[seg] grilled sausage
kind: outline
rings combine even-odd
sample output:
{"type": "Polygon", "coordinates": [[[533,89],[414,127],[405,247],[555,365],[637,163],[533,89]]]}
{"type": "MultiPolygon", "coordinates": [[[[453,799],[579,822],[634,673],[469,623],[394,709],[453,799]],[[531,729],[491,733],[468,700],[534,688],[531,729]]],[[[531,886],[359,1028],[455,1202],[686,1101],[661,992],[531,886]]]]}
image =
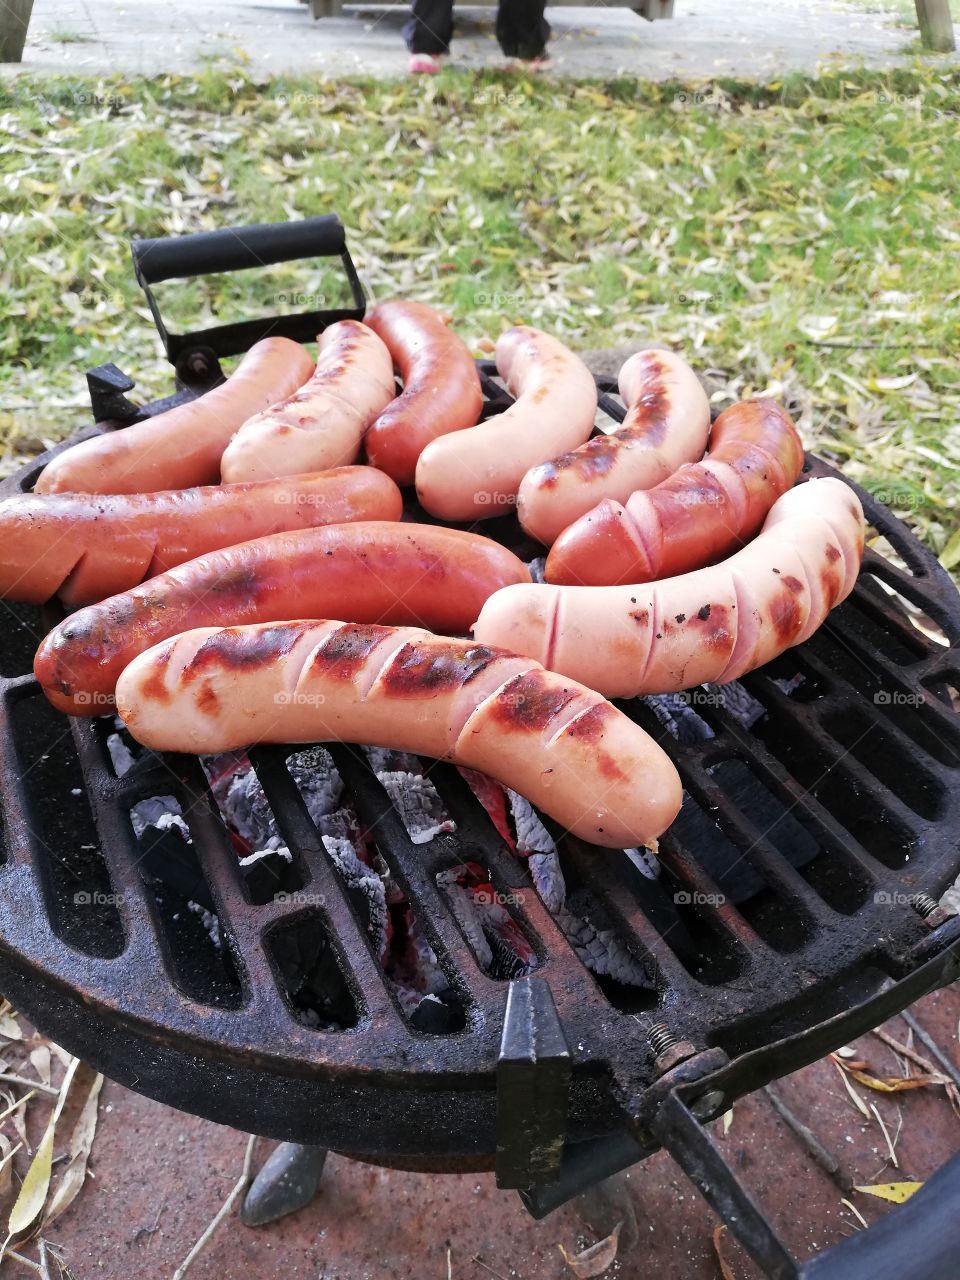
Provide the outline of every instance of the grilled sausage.
{"type": "Polygon", "coordinates": [[[69,607],[87,604],[121,592],[205,552],[281,531],[362,520],[400,520],[403,499],[393,480],[371,467],[347,467],[283,480],[131,495],[23,494],[0,500],[0,596],[40,604],[56,595],[69,607]]]}
{"type": "Polygon", "coordinates": [[[379,522],[361,522],[271,535],[207,554],[179,566],[134,589],[72,614],[51,632],[39,647],[34,664],[35,675],[53,705],[73,715],[99,715],[109,708],[119,673],[136,655],[161,640],[191,628],[274,621],[301,616],[320,618],[341,610],[358,622],[409,624],[465,633],[487,597],[504,585],[531,581],[525,565],[504,547],[478,535],[432,526],[379,522]]]}
{"type": "Polygon", "coordinates": [[[376,305],[364,318],[386,345],[403,382],[403,392],[372,422],[364,441],[368,461],[391,476],[400,485],[412,485],[418,460],[424,448],[436,437],[476,425],[484,405],[480,381],[471,353],[438,312],[421,303],[391,300],[376,305]]]}
{"type": "Polygon", "coordinates": [[[735,404],[718,416],[710,436],[711,450],[704,462],[683,466],[668,479],[647,492],[637,491],[623,505],[608,498],[561,533],[546,559],[546,581],[563,584],[588,585],[646,582],[694,570],[729,555],[756,535],[774,501],[794,484],[803,467],[803,447],[791,419],[774,400],[760,399],[735,404]]]}
{"type": "Polygon", "coordinates": [[[417,493],[423,508],[441,519],[464,521],[503,515],[514,503],[522,478],[530,468],[586,441],[593,428],[597,405],[597,390],[591,374],[581,360],[555,338],[527,326],[518,326],[501,335],[496,346],[497,368],[517,402],[509,409],[472,430],[436,440],[425,448],[415,470],[417,493]]]}
{"type": "Polygon", "coordinates": [[[710,425],[709,401],[696,375],[681,357],[661,348],[634,353],[622,366],[617,383],[628,412],[619,430],[594,436],[578,448],[531,469],[522,480],[517,498],[517,513],[524,530],[549,547],[561,531],[606,498],[624,502],[636,491],[649,489],[671,476],[682,464],[698,461],[704,454],[710,425]]]}
{"type": "Polygon", "coordinates": [[[229,440],[246,419],[296,390],[310,377],[315,367],[304,347],[283,337],[270,337],[253,345],[226,382],[192,401],[125,428],[81,442],[54,458],[43,470],[34,488],[37,493],[72,492],[131,494],[214,484],[220,479],[220,461],[229,440]]]}
{"type": "Polygon", "coordinates": [[[515,585],[496,594],[485,604],[473,632],[480,643],[502,645],[535,658],[551,669],[589,684],[610,698],[679,691],[705,682],[726,683],[765,663],[784,650],[807,640],[854,587],[863,549],[863,513],[855,493],[839,479],[814,479],[786,492],[772,507],[759,538],[719,565],[646,585],[591,587],[515,585]]]}
{"type": "Polygon", "coordinates": [[[680,781],[668,757],[644,731],[593,691],[506,651],[413,629],[324,621],[296,621],[226,629],[203,628],[178,635],[138,656],[121,675],[117,687],[117,708],[134,737],[150,748],[198,753],[220,752],[259,742],[339,741],[369,744],[447,759],[488,774],[522,794],[579,837],[609,847],[630,847],[655,840],[676,816],[681,800],[680,781]]]}
{"type": "Polygon", "coordinates": [[[318,364],[312,378],[292,394],[245,420],[222,454],[221,475],[225,483],[262,480],[349,464],[357,459],[365,429],[396,394],[390,354],[375,332],[356,320],[342,320],[328,327],[318,338],[318,364]]]}

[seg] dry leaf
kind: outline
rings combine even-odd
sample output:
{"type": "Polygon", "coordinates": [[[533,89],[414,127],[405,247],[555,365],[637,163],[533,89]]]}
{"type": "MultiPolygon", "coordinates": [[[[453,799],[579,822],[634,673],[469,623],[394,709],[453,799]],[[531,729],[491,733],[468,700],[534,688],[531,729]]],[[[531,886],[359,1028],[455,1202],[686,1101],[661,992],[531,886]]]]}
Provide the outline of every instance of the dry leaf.
{"type": "Polygon", "coordinates": [[[725,1225],[719,1223],[714,1229],[712,1235],[713,1244],[721,1274],[723,1280],[735,1280],[733,1271],[723,1253],[721,1243],[727,1229],[725,1225]]]}
{"type": "Polygon", "coordinates": [[[847,1066],[850,1075],[861,1084],[874,1090],[885,1093],[894,1093],[911,1090],[933,1085],[944,1085],[950,1083],[948,1077],[937,1073],[907,1077],[877,1077],[866,1073],[860,1070],[847,1066]]]}
{"type": "Polygon", "coordinates": [[[836,1067],[847,1091],[857,1108],[869,1121],[870,1117],[870,1113],[864,1101],[855,1091],[849,1081],[845,1070],[832,1054],[830,1057],[836,1067]]]}
{"type": "Polygon", "coordinates": [[[70,1159],[53,1194],[43,1225],[47,1225],[66,1210],[80,1192],[85,1181],[88,1161],[95,1136],[98,1118],[98,1098],[105,1077],[97,1073],[90,1087],[71,1136],[69,1149],[70,1159]]]}
{"type": "Polygon", "coordinates": [[[589,1280],[602,1274],[616,1260],[620,1231],[623,1223],[618,1223],[609,1236],[575,1255],[570,1255],[561,1243],[559,1250],[568,1266],[579,1280],[589,1280]]]}
{"type": "Polygon", "coordinates": [[[32,1064],[42,1084],[49,1085],[51,1081],[51,1053],[46,1044],[38,1046],[32,1050],[29,1056],[32,1064]]]}
{"type": "Polygon", "coordinates": [[[852,1188],[856,1191],[898,1204],[904,1203],[924,1184],[920,1182],[906,1181],[893,1183],[869,1185],[858,1185],[852,1188]]]}
{"type": "Polygon", "coordinates": [[[19,1194],[10,1214],[7,1228],[10,1236],[19,1235],[29,1227],[43,1209],[49,1187],[52,1167],[53,1149],[56,1125],[62,1110],[79,1063],[79,1059],[73,1059],[62,1083],[57,1101],[36,1153],[21,1186],[19,1194]]]}
{"type": "Polygon", "coordinates": [[[22,1037],[22,1030],[17,1019],[17,1014],[5,1000],[0,1007],[0,1037],[14,1041],[20,1041],[22,1037]]]}
{"type": "Polygon", "coordinates": [[[734,1111],[732,1107],[723,1114],[722,1123],[723,1132],[724,1136],[728,1133],[732,1125],[734,1117],[734,1111]]]}
{"type": "Polygon", "coordinates": [[[18,1143],[15,1147],[4,1135],[0,1134],[0,1199],[5,1199],[12,1187],[12,1175],[13,1171],[12,1158],[22,1149],[22,1144],[18,1143]]]}

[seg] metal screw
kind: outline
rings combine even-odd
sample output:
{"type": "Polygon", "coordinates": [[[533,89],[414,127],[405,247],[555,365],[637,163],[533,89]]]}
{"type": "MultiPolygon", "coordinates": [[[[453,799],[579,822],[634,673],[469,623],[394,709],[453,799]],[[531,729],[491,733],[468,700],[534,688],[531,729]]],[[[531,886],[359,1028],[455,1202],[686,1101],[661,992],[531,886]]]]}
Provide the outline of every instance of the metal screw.
{"type": "Polygon", "coordinates": [[[925,919],[932,915],[937,910],[938,904],[930,895],[922,892],[911,896],[910,903],[914,910],[925,919]]]}
{"type": "Polygon", "coordinates": [[[663,1074],[681,1062],[693,1056],[696,1052],[695,1046],[687,1041],[680,1041],[665,1023],[656,1023],[651,1026],[649,1033],[649,1040],[655,1056],[655,1068],[659,1074],[663,1074]]]}

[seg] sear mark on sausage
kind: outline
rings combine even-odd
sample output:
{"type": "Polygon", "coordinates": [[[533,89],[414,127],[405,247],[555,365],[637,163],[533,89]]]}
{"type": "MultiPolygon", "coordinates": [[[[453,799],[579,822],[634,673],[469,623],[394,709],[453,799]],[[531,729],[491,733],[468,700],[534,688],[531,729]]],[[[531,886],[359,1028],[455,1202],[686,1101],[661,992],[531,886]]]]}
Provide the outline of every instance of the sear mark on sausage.
{"type": "Polygon", "coordinates": [[[831,544],[827,544],[825,551],[827,559],[831,564],[836,563],[841,557],[842,553],[837,547],[831,544]]]}
{"type": "Polygon", "coordinates": [[[369,655],[382,641],[393,634],[392,628],[375,624],[353,624],[343,626],[332,632],[318,647],[313,658],[313,667],[336,679],[351,680],[358,674],[369,655]]]}
{"type": "Polygon", "coordinates": [[[629,778],[615,757],[601,746],[607,724],[611,716],[619,714],[607,703],[599,702],[571,721],[564,731],[566,736],[588,744],[593,748],[591,758],[601,774],[613,781],[626,782],[629,778]]]}
{"type": "Polygon", "coordinates": [[[404,644],[381,675],[382,686],[390,693],[405,696],[454,690],[467,684],[493,662],[503,656],[503,651],[480,645],[465,645],[462,649],[452,646],[440,649],[433,645],[414,643],[404,644]]]}
{"type": "Polygon", "coordinates": [[[141,692],[145,701],[152,701],[164,704],[169,703],[172,698],[172,691],[167,687],[164,678],[166,668],[170,661],[172,654],[172,645],[157,655],[152,664],[149,676],[143,683],[141,692]]]}
{"type": "Polygon", "coordinates": [[[551,684],[545,671],[531,671],[517,676],[508,682],[490,702],[491,713],[498,721],[529,731],[543,731],[563,708],[580,695],[579,691],[562,685],[551,684]]]}
{"type": "Polygon", "coordinates": [[[250,670],[269,665],[287,654],[296,642],[313,623],[300,622],[280,624],[250,631],[236,628],[224,629],[207,638],[183,670],[181,679],[184,684],[199,680],[208,669],[235,670],[250,670]]]}
{"type": "Polygon", "coordinates": [[[803,621],[801,608],[795,594],[789,588],[778,591],[771,601],[770,608],[770,618],[780,643],[786,648],[800,629],[803,621]]]}

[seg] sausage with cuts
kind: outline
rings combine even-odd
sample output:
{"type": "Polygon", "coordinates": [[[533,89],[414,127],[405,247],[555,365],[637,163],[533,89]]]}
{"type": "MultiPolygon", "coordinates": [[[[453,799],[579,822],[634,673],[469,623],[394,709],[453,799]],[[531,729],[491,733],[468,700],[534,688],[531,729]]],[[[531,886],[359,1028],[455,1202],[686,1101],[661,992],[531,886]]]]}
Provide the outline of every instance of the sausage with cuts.
{"type": "Polygon", "coordinates": [[[792,421],[779,403],[765,398],[737,403],[719,415],[710,436],[710,452],[703,462],[683,466],[654,489],[633,493],[624,504],[607,499],[562,531],[546,559],[546,581],[563,584],[592,585],[643,582],[669,577],[702,567],[732,553],[755,536],[775,500],[795,483],[803,467],[803,447],[792,421]]]}
{"type": "Polygon", "coordinates": [[[852,490],[838,478],[809,480],[784,494],[772,507],[760,535],[749,545],[718,565],[650,584],[595,587],[545,585],[511,586],[489,598],[473,630],[480,643],[502,645],[535,658],[549,668],[589,684],[610,698],[675,692],[704,682],[726,683],[771,660],[784,650],[808,639],[855,584],[862,556],[864,523],[861,505],[852,490]]]}
{"type": "Polygon", "coordinates": [[[496,366],[516,401],[509,409],[469,431],[436,439],[424,449],[416,468],[416,490],[422,506],[433,515],[450,521],[469,521],[503,515],[514,505],[521,480],[530,468],[586,441],[593,428],[598,401],[594,379],[581,360],[556,339],[529,326],[518,326],[501,335],[496,346],[496,366]]]}
{"type": "Polygon", "coordinates": [[[214,484],[220,479],[221,459],[228,442],[245,420],[300,388],[312,375],[315,365],[302,345],[282,337],[270,337],[255,344],[224,383],[188,402],[130,426],[85,440],[58,455],[44,468],[34,487],[37,493],[82,492],[104,494],[133,494],[214,484]]]}
{"type": "Polygon", "coordinates": [[[694,372],[681,357],[665,349],[650,349],[633,354],[622,366],[617,384],[628,411],[621,426],[612,432],[598,434],[577,448],[531,469],[522,479],[517,498],[518,517],[525,530],[545,545],[551,546],[561,531],[606,498],[622,502],[637,490],[649,489],[671,476],[682,464],[697,461],[704,455],[710,426],[709,400],[694,372]]]}
{"type": "Polygon", "coordinates": [[[281,531],[362,520],[400,520],[403,496],[390,478],[370,467],[346,467],[288,479],[131,495],[21,494],[0,501],[0,596],[40,604],[57,595],[68,608],[87,604],[121,592],[203,553],[281,531]]]}
{"type": "Polygon", "coordinates": [[[133,589],[75,613],[58,625],[39,646],[34,665],[35,675],[50,700],[59,709],[75,715],[100,715],[109,708],[119,672],[139,653],[167,637],[198,626],[221,626],[304,617],[322,618],[340,610],[358,622],[415,625],[465,634],[487,597],[503,586],[531,581],[525,565],[507,549],[479,535],[433,526],[373,521],[279,533],[212,552],[170,570],[133,589]]]}
{"type": "Polygon", "coordinates": [[[302,473],[353,463],[359,455],[362,437],[371,422],[396,394],[390,354],[376,334],[363,323],[347,319],[330,325],[318,338],[318,363],[311,379],[292,394],[245,420],[222,454],[221,475],[225,482],[255,481],[302,473]]]}
{"type": "Polygon", "coordinates": [[[371,424],[364,441],[368,461],[391,476],[399,485],[413,485],[418,458],[427,444],[439,436],[474,426],[478,422],[483,404],[481,384],[473,358],[463,341],[453,332],[440,313],[422,303],[390,300],[375,305],[364,319],[385,344],[402,379],[403,391],[371,424]]]}
{"type": "Polygon", "coordinates": [[[676,816],[682,798],[679,776],[666,754],[643,730],[592,690],[505,651],[414,629],[324,621],[289,621],[270,625],[194,630],[174,637],[135,658],[117,684],[117,707],[132,735],[150,748],[203,754],[240,748],[255,742],[337,741],[369,744],[446,759],[488,774],[523,795],[580,838],[609,847],[629,847],[654,841],[676,816]]]}

